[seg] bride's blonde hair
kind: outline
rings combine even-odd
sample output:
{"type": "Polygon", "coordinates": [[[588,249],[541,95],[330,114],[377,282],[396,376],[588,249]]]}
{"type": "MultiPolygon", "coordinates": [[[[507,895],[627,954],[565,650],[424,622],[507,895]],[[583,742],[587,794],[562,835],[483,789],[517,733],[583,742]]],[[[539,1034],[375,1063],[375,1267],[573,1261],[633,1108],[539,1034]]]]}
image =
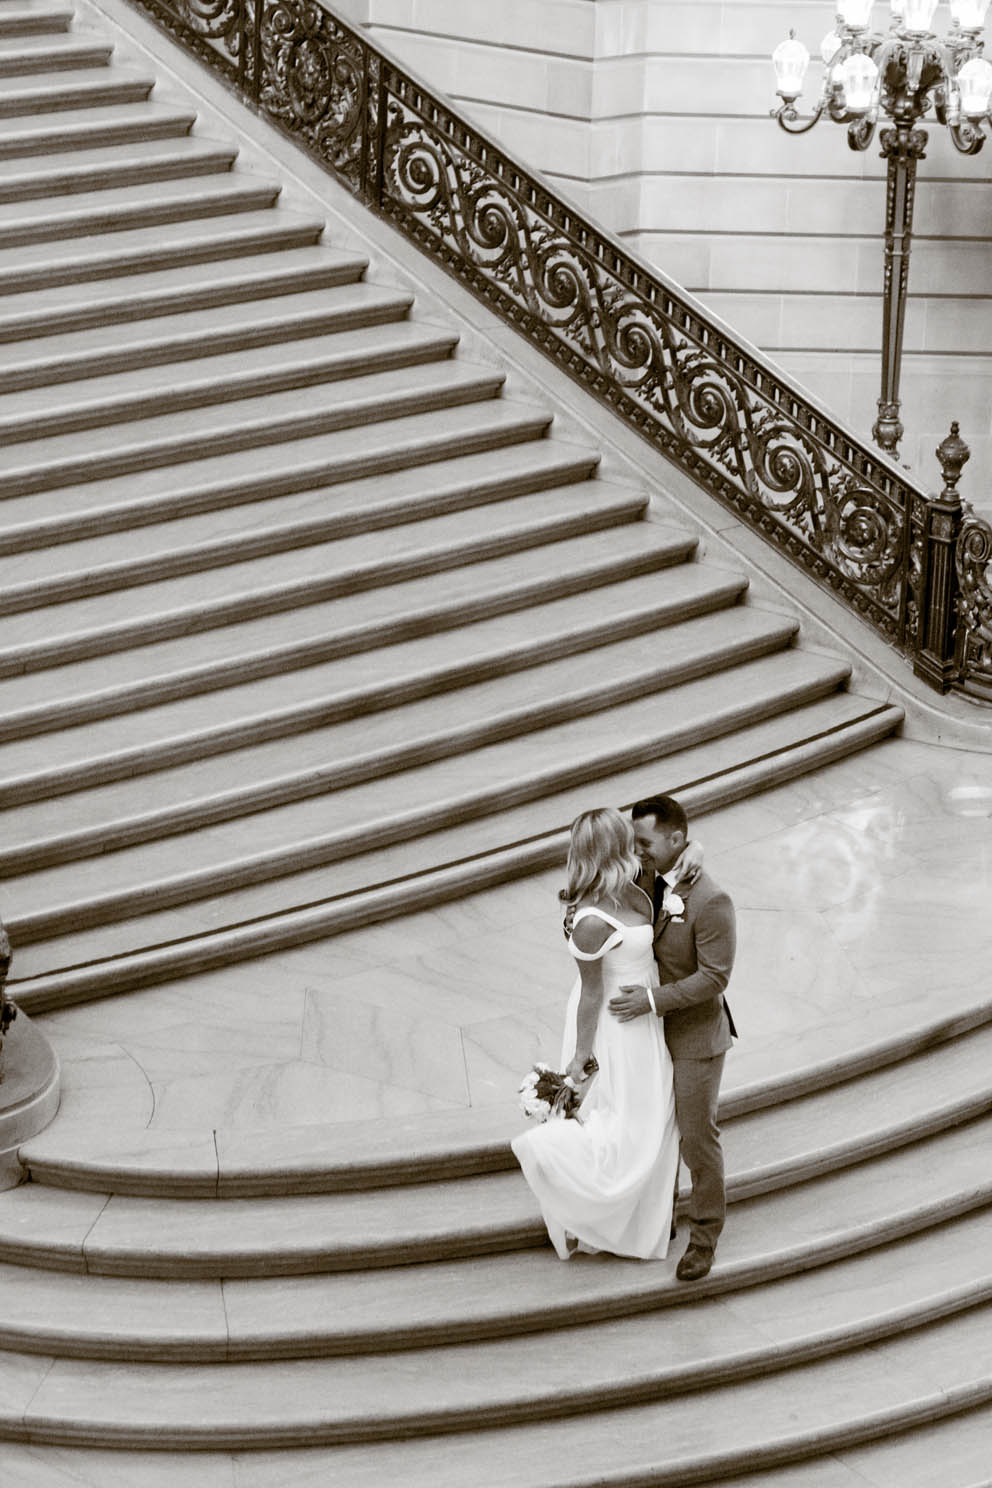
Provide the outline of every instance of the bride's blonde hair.
{"type": "Polygon", "coordinates": [[[567,865],[567,884],[559,893],[560,901],[573,905],[585,897],[604,898],[618,904],[627,884],[637,877],[641,866],[635,854],[633,828],[627,818],[614,808],[599,808],[582,813],[572,822],[567,865]]]}

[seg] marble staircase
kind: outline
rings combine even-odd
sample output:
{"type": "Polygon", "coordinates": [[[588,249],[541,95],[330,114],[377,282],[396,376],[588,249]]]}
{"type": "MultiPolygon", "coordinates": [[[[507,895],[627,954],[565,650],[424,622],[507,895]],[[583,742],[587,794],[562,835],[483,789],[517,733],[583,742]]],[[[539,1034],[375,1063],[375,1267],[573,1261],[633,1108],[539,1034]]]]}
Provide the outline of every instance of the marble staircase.
{"type": "Polygon", "coordinates": [[[802,648],[795,619],[748,603],[746,575],[706,562],[662,494],[599,476],[599,449],[556,436],[552,409],[506,392],[502,366],[462,355],[457,330],[419,314],[413,294],[367,280],[363,256],[327,241],[320,217],[281,204],[279,182],[241,167],[236,146],[199,128],[194,107],[158,93],[153,70],[114,57],[113,44],[53,0],[0,0],[0,338],[5,352],[0,417],[0,792],[4,813],[0,907],[16,949],[16,997],[35,1012],[285,945],[532,868],[560,854],[563,828],[588,799],[628,800],[655,788],[675,789],[698,811],[877,741],[899,725],[900,709],[847,690],[849,662],[802,648]]]}
{"type": "Polygon", "coordinates": [[[520,1119],[503,1107],[384,1123],[202,1137],[51,1128],[21,1149],[30,1178],[0,1206],[0,1277],[3,1287],[1,1436],[31,1443],[36,1462],[57,1462],[58,1447],[120,1450],[136,1485],[154,1481],[155,1466],[202,1452],[199,1482],[209,1482],[217,1453],[246,1451],[322,1484],[451,1483],[483,1473],[492,1484],[720,1484],[790,1463],[828,1484],[834,1448],[922,1453],[944,1488],[971,1488],[969,1457],[945,1449],[958,1415],[979,1426],[992,1409],[989,1131],[992,1006],[984,1004],[850,1053],[732,1090],[723,1104],[732,1215],[711,1277],[690,1287],[674,1281],[674,1258],[648,1267],[601,1257],[560,1264],[545,1243],[539,1218],[505,1141],[520,1119]]]}
{"type": "MultiPolygon", "coordinates": [[[[0,498],[0,797],[0,908],[15,945],[15,995],[65,1053],[82,1014],[119,1018],[139,987],[174,995],[184,978],[506,880],[559,857],[564,824],[591,799],[629,800],[653,788],[677,789],[696,814],[850,757],[898,729],[900,708],[850,690],[850,661],[806,646],[791,608],[755,603],[745,574],[704,554],[663,494],[601,474],[599,449],[561,434],[548,403],[523,398],[495,355],[473,359],[412,294],[367,276],[363,255],[327,241],[320,216],[294,208],[171,95],[52,0],[0,0],[0,498]]],[[[728,1089],[723,1108],[733,1210],[713,1274],[693,1288],[673,1279],[683,1237],[660,1264],[555,1259],[508,1147],[517,1111],[483,1102],[385,1121],[148,1128],[114,1103],[110,1070],[131,1062],[120,1031],[86,1047],[93,1088],[19,1151],[26,1181],[0,1196],[0,1480],[17,1488],[274,1488],[510,1483],[858,1488],[836,1453],[857,1450],[865,1481],[889,1488],[979,1488],[975,1436],[992,1426],[989,1134],[992,1007],[975,993],[954,1012],[825,1043],[814,1064],[784,1057],[774,1073],[728,1089]]],[[[201,979],[167,1022],[223,1017],[201,979]]],[[[254,999],[279,976],[271,957],[244,971],[254,999]]]]}

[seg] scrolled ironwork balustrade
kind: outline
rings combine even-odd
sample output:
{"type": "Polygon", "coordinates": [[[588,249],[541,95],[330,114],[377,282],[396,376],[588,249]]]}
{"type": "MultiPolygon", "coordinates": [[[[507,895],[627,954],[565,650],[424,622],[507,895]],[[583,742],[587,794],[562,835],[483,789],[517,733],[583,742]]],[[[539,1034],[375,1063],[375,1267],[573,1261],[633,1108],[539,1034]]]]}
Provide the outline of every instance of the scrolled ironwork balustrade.
{"type": "MultiPolygon", "coordinates": [[[[926,640],[925,596],[917,590],[934,566],[918,549],[932,541],[913,524],[913,510],[927,508],[927,495],[812,403],[777,370],[604,230],[592,224],[484,133],[318,0],[131,0],[235,86],[246,103],[296,141],[360,199],[446,268],[669,458],[841,598],[889,641],[905,652],[932,685],[947,688],[957,677],[943,656],[941,677],[918,663],[926,640]],[[204,28],[210,20],[238,67],[232,70],[204,28]],[[220,22],[237,11],[235,30],[220,22]]],[[[949,643],[953,659],[974,655],[952,632],[949,643]]]]}

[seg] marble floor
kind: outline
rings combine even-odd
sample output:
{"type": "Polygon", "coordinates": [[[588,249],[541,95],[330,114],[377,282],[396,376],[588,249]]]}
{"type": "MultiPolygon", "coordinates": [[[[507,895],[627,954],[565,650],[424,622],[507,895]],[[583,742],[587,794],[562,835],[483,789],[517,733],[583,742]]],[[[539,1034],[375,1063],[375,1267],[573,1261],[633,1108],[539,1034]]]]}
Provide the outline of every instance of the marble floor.
{"type": "MultiPolygon", "coordinates": [[[[169,1132],[357,1121],[510,1102],[521,1074],[536,1057],[555,1061],[572,967],[560,930],[556,893],[562,874],[557,869],[426,912],[164,986],[38,1017],[64,1062],[63,1104],[57,1121],[169,1132]]],[[[835,1057],[992,996],[992,755],[895,739],[817,773],[701,818],[693,825],[713,874],[731,893],[738,910],[740,945],[731,991],[740,1040],[728,1062],[725,1089],[732,1090],[835,1057]]]]}

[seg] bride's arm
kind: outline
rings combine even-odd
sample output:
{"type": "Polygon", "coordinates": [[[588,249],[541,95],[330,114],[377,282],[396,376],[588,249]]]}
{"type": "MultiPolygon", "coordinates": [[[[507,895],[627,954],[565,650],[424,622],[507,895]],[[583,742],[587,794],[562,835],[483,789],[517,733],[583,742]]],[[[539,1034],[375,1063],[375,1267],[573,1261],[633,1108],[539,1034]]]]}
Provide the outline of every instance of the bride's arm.
{"type": "MultiPolygon", "coordinates": [[[[594,1052],[593,1045],[603,999],[602,961],[598,959],[579,961],[581,988],[576,1021],[576,1047],[573,1057],[564,1073],[579,1083],[585,1078],[585,1066],[594,1052]]],[[[612,933],[606,925],[596,920],[583,920],[573,933],[573,942],[577,949],[587,955],[595,955],[612,933]]]]}
{"type": "Polygon", "coordinates": [[[673,867],[676,882],[688,881],[690,885],[699,877],[703,868],[703,852],[702,845],[694,840],[689,840],[686,844],[679,858],[673,867]]]}

